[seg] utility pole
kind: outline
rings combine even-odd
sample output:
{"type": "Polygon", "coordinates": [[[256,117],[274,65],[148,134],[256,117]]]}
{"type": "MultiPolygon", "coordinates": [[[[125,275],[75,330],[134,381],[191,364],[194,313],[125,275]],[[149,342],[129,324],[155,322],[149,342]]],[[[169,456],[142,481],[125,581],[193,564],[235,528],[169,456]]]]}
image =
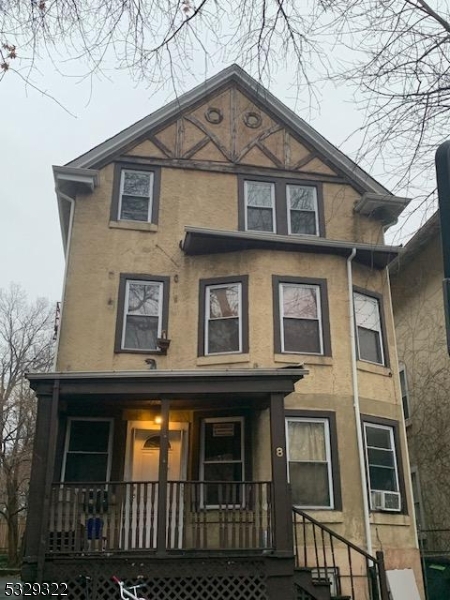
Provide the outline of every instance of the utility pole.
{"type": "Polygon", "coordinates": [[[436,152],[435,158],[440,216],[440,225],[444,273],[443,285],[445,318],[446,324],[447,348],[450,356],[450,308],[449,304],[450,300],[450,141],[446,141],[439,146],[436,152]]]}

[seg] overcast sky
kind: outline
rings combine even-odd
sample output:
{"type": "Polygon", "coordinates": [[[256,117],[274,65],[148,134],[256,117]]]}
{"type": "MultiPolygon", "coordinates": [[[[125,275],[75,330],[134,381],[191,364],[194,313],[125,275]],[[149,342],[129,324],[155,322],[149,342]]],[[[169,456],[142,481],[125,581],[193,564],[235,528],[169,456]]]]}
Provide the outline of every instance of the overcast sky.
{"type": "MultiPolygon", "coordinates": [[[[0,100],[2,116],[0,127],[0,200],[1,207],[0,228],[1,251],[0,256],[0,288],[8,286],[10,282],[20,283],[31,297],[44,296],[52,300],[60,300],[64,265],[57,206],[51,165],[62,165],[175,98],[172,84],[156,92],[143,84],[136,85],[127,74],[111,70],[108,75],[84,81],[60,76],[47,61],[39,64],[41,75],[34,78],[39,88],[54,96],[66,110],[48,97],[26,85],[12,73],[6,75],[0,83],[0,100]]],[[[361,121],[348,90],[328,88],[323,95],[320,111],[308,112],[308,98],[296,99],[296,94],[290,83],[289,73],[281,73],[269,86],[272,93],[307,120],[332,142],[351,154],[351,145],[342,143],[361,121]]],[[[205,79],[204,69],[199,67],[180,93],[205,79]]],[[[227,65],[217,65],[205,75],[210,76],[227,65]]],[[[373,173],[383,184],[383,173],[373,173]]]]}

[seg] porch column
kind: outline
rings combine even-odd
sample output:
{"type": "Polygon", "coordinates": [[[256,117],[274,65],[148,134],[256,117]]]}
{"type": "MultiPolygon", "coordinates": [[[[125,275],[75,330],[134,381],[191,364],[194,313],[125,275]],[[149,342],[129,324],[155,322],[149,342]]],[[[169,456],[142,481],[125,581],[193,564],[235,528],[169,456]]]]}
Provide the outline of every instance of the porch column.
{"type": "Polygon", "coordinates": [[[292,505],[288,483],[287,472],[286,445],[284,399],[284,395],[280,393],[272,393],[270,397],[270,415],[271,449],[272,482],[273,488],[273,536],[275,553],[279,555],[293,555],[293,536],[292,513],[292,505]]]}
{"type": "Polygon", "coordinates": [[[158,554],[166,554],[166,535],[167,513],[167,492],[168,470],[169,431],[169,417],[170,401],[166,398],[161,398],[161,417],[162,421],[160,435],[159,475],[158,482],[158,503],[157,526],[157,532],[156,549],[158,554]]]}
{"type": "Polygon", "coordinates": [[[23,564],[22,574],[24,581],[33,582],[41,582],[45,557],[48,526],[50,496],[55,462],[58,420],[59,381],[55,381],[52,395],[42,395],[38,397],[38,406],[29,491],[29,505],[25,541],[25,553],[23,564]]]}

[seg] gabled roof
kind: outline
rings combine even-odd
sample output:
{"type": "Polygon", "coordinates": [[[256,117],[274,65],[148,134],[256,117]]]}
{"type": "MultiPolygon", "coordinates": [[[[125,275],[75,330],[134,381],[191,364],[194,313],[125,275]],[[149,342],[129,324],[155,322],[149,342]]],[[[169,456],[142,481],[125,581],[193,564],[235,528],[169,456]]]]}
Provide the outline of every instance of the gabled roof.
{"type": "Polygon", "coordinates": [[[389,191],[357,165],[301,118],[292,111],[258,82],[237,65],[232,65],[153,113],[149,115],[70,162],[66,166],[86,169],[99,168],[114,159],[126,147],[143,137],[146,133],[161,127],[180,116],[180,114],[219,91],[234,84],[244,93],[292,130],[318,151],[326,161],[340,172],[362,192],[370,192],[383,197],[386,203],[386,196],[392,197],[389,191]]]}

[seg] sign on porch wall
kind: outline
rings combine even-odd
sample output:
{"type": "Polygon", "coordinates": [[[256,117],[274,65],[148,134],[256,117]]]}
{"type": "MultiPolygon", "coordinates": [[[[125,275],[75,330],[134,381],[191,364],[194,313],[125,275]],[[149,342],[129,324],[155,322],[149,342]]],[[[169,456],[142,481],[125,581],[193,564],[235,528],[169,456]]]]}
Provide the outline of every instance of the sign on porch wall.
{"type": "Polygon", "coordinates": [[[213,437],[234,437],[234,431],[235,423],[213,423],[213,437]]]}

